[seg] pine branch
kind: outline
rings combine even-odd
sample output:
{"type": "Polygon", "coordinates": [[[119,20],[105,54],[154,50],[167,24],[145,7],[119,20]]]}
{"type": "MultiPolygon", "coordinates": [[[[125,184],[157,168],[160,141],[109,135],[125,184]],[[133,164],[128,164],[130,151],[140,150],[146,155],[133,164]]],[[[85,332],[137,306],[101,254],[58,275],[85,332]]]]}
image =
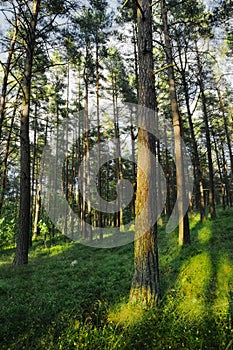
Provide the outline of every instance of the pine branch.
{"type": "Polygon", "coordinates": [[[155,71],[153,71],[153,75],[155,75],[162,71],[171,67],[175,65],[173,64],[169,64],[169,65],[162,67],[155,71]]]}

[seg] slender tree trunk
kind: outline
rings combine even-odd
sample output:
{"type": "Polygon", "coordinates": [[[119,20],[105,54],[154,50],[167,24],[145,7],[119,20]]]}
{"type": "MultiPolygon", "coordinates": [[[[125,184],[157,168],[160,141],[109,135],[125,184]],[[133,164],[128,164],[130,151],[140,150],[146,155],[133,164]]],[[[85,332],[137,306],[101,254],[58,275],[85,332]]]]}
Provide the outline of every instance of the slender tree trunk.
{"type": "Polygon", "coordinates": [[[133,25],[133,37],[134,55],[135,73],[135,81],[137,97],[137,101],[139,98],[139,85],[138,68],[138,60],[137,43],[137,26],[135,22],[133,25]]]}
{"type": "MultiPolygon", "coordinates": [[[[180,46],[178,46],[180,63],[181,65],[181,75],[184,92],[188,118],[189,124],[189,128],[192,142],[194,158],[194,176],[197,194],[197,199],[196,201],[200,211],[200,217],[201,221],[202,221],[206,220],[205,205],[204,197],[203,182],[203,178],[201,166],[199,156],[197,143],[194,128],[190,106],[189,94],[187,81],[185,69],[183,65],[182,56],[180,46]]],[[[185,60],[186,58],[186,51],[185,53],[185,60]]]]}
{"type": "Polygon", "coordinates": [[[227,196],[231,203],[230,188],[231,186],[232,192],[233,190],[233,158],[232,143],[229,131],[229,127],[228,120],[226,114],[223,98],[219,87],[216,83],[216,87],[219,100],[220,110],[221,110],[224,124],[224,128],[227,142],[228,150],[230,158],[231,179],[231,181],[232,185],[230,186],[229,187],[229,196],[227,196]]]}
{"type": "Polygon", "coordinates": [[[35,218],[36,212],[35,214],[36,206],[36,198],[37,192],[38,178],[36,174],[36,168],[38,163],[37,154],[37,104],[37,95],[36,98],[34,109],[34,127],[33,134],[34,132],[33,139],[33,153],[31,165],[32,170],[31,181],[31,219],[30,219],[32,235],[30,235],[30,240],[29,245],[32,246],[32,242],[34,234],[34,231],[33,214],[35,218]]]}
{"type": "Polygon", "coordinates": [[[181,141],[181,121],[179,113],[178,106],[174,74],[173,61],[171,42],[169,30],[168,26],[167,11],[165,0],[161,0],[161,9],[164,32],[165,49],[168,68],[167,72],[168,72],[169,85],[172,114],[173,125],[174,135],[175,157],[176,161],[176,175],[177,197],[178,206],[179,226],[179,244],[181,245],[190,243],[190,236],[189,223],[187,213],[184,214],[184,209],[183,207],[185,195],[185,181],[183,159],[183,153],[181,141]]]}
{"type": "Polygon", "coordinates": [[[220,178],[221,186],[222,203],[224,211],[226,209],[225,196],[225,185],[223,177],[223,167],[221,163],[219,148],[217,142],[215,132],[214,133],[212,129],[212,133],[214,144],[214,148],[216,156],[217,163],[218,169],[218,173],[220,178]]]}
{"type": "Polygon", "coordinates": [[[226,114],[223,100],[220,88],[217,86],[216,88],[217,90],[219,101],[220,108],[221,110],[224,123],[224,129],[227,141],[227,144],[230,157],[230,162],[232,177],[233,175],[233,157],[232,144],[229,132],[229,127],[226,114]]]}
{"type": "MultiPolygon", "coordinates": [[[[83,199],[81,193],[82,180],[81,182],[80,179],[80,173],[78,173],[78,215],[80,219],[78,225],[80,233],[81,232],[83,232],[83,227],[82,229],[83,223],[83,212],[84,214],[83,207],[83,199]]],[[[81,130],[82,126],[83,127],[81,124],[81,118],[79,113],[78,116],[78,122],[77,149],[77,155],[78,165],[81,164],[82,154],[81,132],[81,130]]],[[[78,111],[80,114],[81,98],[81,67],[79,64],[78,71],[78,111]]]]}
{"type": "Polygon", "coordinates": [[[209,206],[210,214],[212,219],[216,218],[215,203],[214,177],[213,163],[212,159],[212,155],[211,142],[209,126],[207,107],[205,92],[204,85],[203,70],[200,58],[199,49],[198,51],[197,41],[195,44],[196,53],[197,57],[197,61],[199,76],[199,83],[202,102],[202,106],[203,114],[205,129],[205,133],[207,145],[208,164],[209,170],[209,206]]]}
{"type": "MultiPolygon", "coordinates": [[[[87,75],[87,68],[88,68],[86,65],[85,70],[85,78],[84,76],[85,84],[85,145],[86,167],[86,172],[87,176],[84,180],[83,182],[85,187],[85,191],[83,191],[83,192],[85,196],[85,200],[83,204],[85,209],[84,209],[86,213],[85,218],[88,225],[84,225],[84,231],[83,233],[85,238],[92,240],[92,227],[91,229],[92,222],[91,217],[90,186],[90,157],[89,159],[90,152],[89,131],[89,78],[87,75]]],[[[86,59],[88,60],[90,54],[89,51],[89,46],[87,42],[86,45],[86,59]]],[[[86,64],[87,65],[87,61],[86,64]]]]}
{"type": "Polygon", "coordinates": [[[167,136],[166,123],[165,116],[163,120],[164,122],[164,129],[165,141],[164,139],[165,145],[165,169],[166,187],[167,191],[166,210],[166,214],[167,218],[169,218],[172,212],[172,197],[173,197],[172,193],[172,189],[173,187],[171,183],[171,168],[169,162],[169,156],[168,147],[167,136]]]}
{"type": "Polygon", "coordinates": [[[223,180],[224,184],[222,190],[225,194],[226,200],[226,206],[229,208],[231,200],[230,195],[230,188],[228,176],[227,171],[228,170],[227,167],[226,157],[223,144],[222,145],[221,149],[222,151],[223,168],[222,173],[223,171],[223,180]]]}
{"type": "Polygon", "coordinates": [[[11,41],[6,64],[4,68],[3,82],[2,87],[0,105],[0,140],[1,142],[2,134],[2,128],[4,119],[6,100],[7,94],[8,76],[9,78],[11,64],[14,51],[15,45],[18,35],[20,25],[21,13],[21,9],[22,5],[20,3],[19,5],[17,17],[15,21],[15,25],[12,38],[11,41]]]}
{"type": "Polygon", "coordinates": [[[30,192],[31,188],[30,183],[30,151],[29,128],[30,102],[31,94],[31,87],[32,69],[35,41],[35,34],[38,15],[40,7],[40,0],[34,0],[33,5],[32,16],[30,24],[28,36],[25,62],[24,69],[24,77],[22,85],[23,98],[21,108],[20,131],[20,196],[19,219],[19,227],[14,263],[16,265],[28,264],[28,254],[30,231],[30,192]]]}
{"type": "MultiPolygon", "coordinates": [[[[67,67],[67,77],[66,98],[66,141],[65,161],[65,165],[64,184],[64,190],[66,198],[66,200],[69,204],[70,195],[69,188],[69,162],[68,145],[69,139],[68,141],[69,129],[69,99],[70,79],[70,67],[68,62],[67,67]]],[[[63,230],[64,236],[64,240],[65,242],[68,234],[68,219],[69,213],[67,207],[64,214],[63,230]]]]}
{"type": "MultiPolygon", "coordinates": [[[[0,196],[0,216],[1,216],[4,203],[6,187],[7,179],[8,163],[8,159],[10,152],[10,146],[15,118],[16,113],[17,109],[17,103],[15,103],[14,106],[13,112],[9,129],[8,134],[5,151],[4,157],[2,163],[1,187],[0,196]]],[[[16,102],[17,102],[19,95],[19,91],[16,97],[16,102]]]]}
{"type": "Polygon", "coordinates": [[[224,193],[226,200],[226,206],[229,207],[230,205],[231,200],[230,195],[230,189],[228,176],[228,172],[226,158],[225,154],[224,147],[223,143],[221,141],[222,160],[223,164],[222,166],[223,180],[222,193],[224,193]]]}
{"type": "MultiPolygon", "coordinates": [[[[155,141],[153,136],[146,130],[138,128],[138,162],[137,183],[136,206],[136,226],[134,246],[134,275],[132,281],[130,296],[131,303],[139,303],[147,305],[152,305],[156,304],[160,296],[158,257],[157,224],[152,224],[150,228],[145,231],[145,227],[147,227],[154,210],[154,203],[156,203],[156,190],[154,185],[149,191],[148,179],[153,182],[155,174],[155,165],[152,160],[155,153],[155,141]],[[140,219],[140,214],[144,209],[147,223],[140,219]],[[143,167],[146,161],[147,167],[143,167]]],[[[139,0],[140,9],[137,10],[138,28],[138,44],[139,66],[139,104],[150,109],[155,111],[155,85],[154,76],[152,73],[154,68],[153,61],[152,26],[152,15],[151,0],[139,0]]],[[[146,123],[150,122],[145,115],[138,116],[146,123]]],[[[155,129],[155,125],[152,125],[153,129],[155,129]]]]}
{"type": "MultiPolygon", "coordinates": [[[[113,107],[114,127],[115,148],[115,154],[116,154],[114,174],[115,176],[116,185],[120,178],[120,161],[121,163],[120,157],[121,157],[120,153],[119,126],[118,116],[117,97],[117,93],[118,95],[117,88],[116,79],[114,71],[112,71],[112,97],[113,107]]],[[[116,209],[113,215],[114,219],[114,226],[118,228],[120,231],[121,219],[121,208],[119,211],[121,196],[120,192],[117,199],[116,209]]]]}
{"type": "MultiPolygon", "coordinates": [[[[116,179],[118,183],[123,177],[122,170],[121,145],[120,138],[119,121],[118,108],[117,103],[117,99],[116,102],[116,113],[115,128],[116,148],[117,157],[116,162],[116,168],[117,177],[116,179]]],[[[123,218],[122,199],[122,189],[120,189],[118,193],[118,209],[119,207],[118,216],[118,225],[119,229],[123,228],[123,218]]]]}
{"type": "Polygon", "coordinates": [[[36,239],[38,235],[38,226],[40,214],[41,206],[41,189],[40,184],[38,180],[38,158],[36,161],[36,187],[35,204],[34,214],[33,231],[33,235],[32,240],[36,239]]]}
{"type": "MultiPolygon", "coordinates": [[[[98,191],[101,198],[102,196],[102,179],[100,170],[101,156],[100,146],[101,140],[101,135],[100,114],[100,105],[99,84],[99,42],[98,35],[97,33],[96,42],[96,101],[97,105],[96,109],[97,113],[97,127],[98,157],[98,169],[99,173],[98,180],[98,191]]],[[[104,239],[103,238],[103,234],[102,230],[103,224],[103,215],[101,205],[100,208],[98,212],[98,225],[100,232],[100,240],[104,239]]]]}
{"type": "Polygon", "coordinates": [[[136,168],[135,149],[135,141],[136,137],[134,134],[134,125],[132,115],[133,111],[131,109],[130,114],[131,112],[130,120],[130,124],[131,142],[132,162],[132,183],[134,191],[134,193],[132,201],[132,214],[134,218],[135,216],[135,209],[136,191],[136,183],[137,185],[136,178],[136,168]]]}

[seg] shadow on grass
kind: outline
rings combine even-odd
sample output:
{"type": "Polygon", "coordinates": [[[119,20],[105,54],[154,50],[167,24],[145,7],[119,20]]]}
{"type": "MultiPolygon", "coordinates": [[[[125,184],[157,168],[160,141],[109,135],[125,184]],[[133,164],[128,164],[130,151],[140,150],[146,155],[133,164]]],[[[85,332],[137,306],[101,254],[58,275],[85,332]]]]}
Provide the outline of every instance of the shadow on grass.
{"type": "Polygon", "coordinates": [[[37,244],[36,250],[30,249],[30,264],[21,268],[17,268],[11,265],[12,257],[12,251],[5,251],[5,257],[8,263],[0,267],[0,337],[1,349],[46,349],[50,347],[43,345],[43,341],[56,343],[60,335],[71,321],[79,322],[86,325],[99,325],[103,323],[109,304],[113,304],[129,294],[133,263],[133,244],[113,249],[96,249],[73,243],[69,243],[44,249],[41,241],[41,246],[37,244]]]}
{"type": "MultiPolygon", "coordinates": [[[[161,272],[162,285],[164,294],[164,301],[162,301],[164,314],[164,319],[170,326],[170,333],[177,328],[177,324],[183,324],[183,338],[179,339],[180,344],[186,344],[187,349],[232,349],[233,333],[233,328],[232,321],[233,315],[232,311],[233,277],[233,249],[232,245],[233,233],[233,224],[232,209],[219,213],[219,218],[213,221],[207,220],[203,225],[195,219],[191,221],[192,231],[192,245],[183,247],[176,250],[172,247],[170,256],[166,254],[162,265],[161,272]],[[169,317],[166,313],[173,315],[174,321],[171,325],[169,321],[169,317]],[[184,340],[188,334],[189,344],[184,340]],[[189,333],[193,327],[192,334],[189,333]]],[[[168,246],[174,243],[175,237],[173,232],[168,239],[168,246]]],[[[161,256],[166,246],[166,244],[162,249],[161,256]]],[[[172,337],[177,338],[175,332],[172,337]]]]}
{"type": "Polygon", "coordinates": [[[216,221],[208,221],[203,225],[195,218],[192,222],[192,245],[182,248],[177,245],[178,241],[177,232],[169,234],[159,233],[160,259],[160,270],[163,298],[157,309],[146,311],[139,307],[130,307],[127,303],[133,271],[133,244],[113,249],[97,249],[70,243],[60,245],[45,249],[38,245],[36,250],[31,250],[30,265],[22,269],[16,269],[8,264],[1,267],[0,297],[1,344],[1,349],[43,349],[50,350],[62,349],[69,350],[74,349],[103,350],[118,349],[139,350],[180,349],[194,350],[201,349],[213,349],[228,350],[232,349],[233,329],[231,322],[233,315],[232,295],[233,291],[232,269],[233,253],[231,243],[233,236],[232,210],[221,214],[216,221]]]}

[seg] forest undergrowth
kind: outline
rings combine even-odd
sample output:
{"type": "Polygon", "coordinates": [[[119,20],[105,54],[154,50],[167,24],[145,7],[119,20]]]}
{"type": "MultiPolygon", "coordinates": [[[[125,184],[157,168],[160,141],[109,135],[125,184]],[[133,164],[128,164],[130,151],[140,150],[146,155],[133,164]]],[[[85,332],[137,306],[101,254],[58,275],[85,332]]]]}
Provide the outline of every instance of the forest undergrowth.
{"type": "MultiPolygon", "coordinates": [[[[133,272],[133,244],[111,249],[97,249],[70,242],[64,242],[63,236],[58,236],[52,244],[48,241],[46,247],[42,239],[35,240],[30,250],[29,265],[22,267],[13,266],[14,247],[1,248],[0,267],[0,350],[31,349],[35,350],[82,349],[95,350],[128,349],[132,350],[161,349],[213,349],[228,350],[233,349],[233,229],[233,209],[223,211],[219,209],[216,221],[207,219],[204,223],[200,223],[197,215],[190,219],[192,244],[184,247],[178,247],[178,235],[176,230],[169,234],[165,233],[164,226],[159,226],[159,240],[160,274],[162,298],[157,308],[145,310],[140,306],[127,304],[133,272]]],[[[0,232],[3,232],[5,223],[1,223],[0,232]]]]}

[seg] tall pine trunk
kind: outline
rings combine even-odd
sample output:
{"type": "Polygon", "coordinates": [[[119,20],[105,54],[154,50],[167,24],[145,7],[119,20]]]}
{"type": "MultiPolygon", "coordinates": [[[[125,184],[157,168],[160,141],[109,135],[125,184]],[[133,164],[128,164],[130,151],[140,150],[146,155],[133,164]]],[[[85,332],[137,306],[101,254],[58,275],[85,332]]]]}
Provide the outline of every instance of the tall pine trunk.
{"type": "Polygon", "coordinates": [[[24,78],[22,84],[22,91],[23,95],[22,99],[20,123],[20,196],[19,219],[19,225],[16,249],[14,261],[14,265],[22,265],[28,263],[28,253],[30,233],[30,192],[31,188],[30,183],[30,151],[29,128],[30,102],[31,94],[31,87],[32,71],[33,59],[35,44],[35,35],[38,15],[40,7],[40,0],[34,0],[31,21],[28,29],[27,38],[26,56],[24,66],[24,78]]]}
{"type": "Polygon", "coordinates": [[[175,158],[176,162],[176,175],[177,197],[178,206],[179,226],[179,244],[181,245],[190,243],[190,235],[188,215],[186,212],[184,216],[184,207],[183,209],[185,194],[185,179],[183,159],[183,153],[181,139],[181,119],[179,113],[176,90],[174,72],[173,63],[174,65],[173,59],[171,41],[168,24],[167,11],[166,4],[165,0],[161,0],[161,10],[164,33],[165,48],[166,56],[168,67],[167,71],[168,73],[169,87],[171,104],[174,135],[175,158]]]}
{"type": "Polygon", "coordinates": [[[208,113],[207,108],[207,104],[206,100],[204,83],[203,70],[197,43],[196,41],[195,45],[197,61],[199,77],[199,84],[201,96],[203,114],[204,122],[205,132],[207,147],[208,164],[209,172],[209,208],[210,214],[212,219],[216,218],[215,203],[215,199],[214,178],[214,173],[212,156],[211,141],[209,126],[208,113]]]}
{"type": "MultiPolygon", "coordinates": [[[[7,183],[8,160],[10,153],[10,145],[12,137],[13,128],[16,114],[17,110],[17,102],[16,104],[15,102],[13,112],[7,138],[5,151],[4,156],[2,162],[2,168],[1,181],[0,200],[0,216],[1,216],[5,198],[6,187],[7,183]]],[[[19,90],[16,97],[16,102],[18,101],[19,94],[19,90]]]]}
{"type": "Polygon", "coordinates": [[[7,95],[7,91],[8,79],[10,71],[12,59],[14,52],[14,50],[18,35],[19,31],[21,16],[21,9],[22,5],[20,3],[19,6],[17,17],[15,21],[15,25],[14,30],[10,44],[7,60],[4,71],[2,89],[1,93],[0,106],[0,141],[2,137],[2,130],[5,112],[6,100],[7,95]]]}
{"type": "MultiPolygon", "coordinates": [[[[96,39],[96,101],[97,107],[96,105],[97,117],[97,132],[98,152],[98,168],[99,172],[98,181],[98,191],[101,198],[102,196],[102,179],[100,170],[101,158],[100,143],[101,145],[101,135],[100,114],[100,104],[99,83],[99,79],[100,81],[99,74],[99,41],[98,34],[97,32],[96,39]]],[[[99,236],[100,240],[104,239],[103,238],[103,229],[102,231],[103,225],[103,214],[102,212],[103,210],[100,204],[100,208],[98,212],[98,226],[100,231],[99,236]]]]}
{"type": "MultiPolygon", "coordinates": [[[[130,296],[131,303],[139,303],[147,305],[152,305],[156,304],[160,296],[159,278],[158,257],[157,224],[150,225],[151,227],[144,232],[145,228],[147,227],[153,213],[156,201],[156,191],[155,186],[150,186],[149,182],[154,180],[156,170],[153,161],[153,156],[155,153],[155,138],[146,130],[140,127],[138,128],[138,162],[137,183],[136,206],[136,226],[134,246],[134,274],[131,287],[130,296]],[[144,210],[144,222],[139,217],[142,210],[144,210]]],[[[155,84],[153,72],[153,55],[152,32],[152,9],[150,0],[139,0],[140,7],[137,11],[138,29],[138,51],[139,73],[139,112],[145,113],[140,106],[146,107],[155,112],[155,84]]],[[[139,114],[139,118],[143,120],[147,125],[149,123],[147,116],[139,114]]],[[[155,118],[152,127],[154,131],[155,128],[155,118]]]]}
{"type": "MultiPolygon", "coordinates": [[[[206,219],[205,206],[204,194],[203,183],[203,178],[199,155],[198,151],[198,147],[195,133],[192,115],[190,105],[190,100],[188,86],[185,69],[183,63],[182,58],[181,47],[182,46],[178,45],[179,58],[181,67],[181,77],[184,91],[185,101],[186,106],[190,132],[192,145],[193,149],[194,165],[194,177],[196,193],[196,204],[199,208],[201,221],[204,221],[206,219]]],[[[185,50],[185,58],[187,61],[187,53],[185,50]]]]}

